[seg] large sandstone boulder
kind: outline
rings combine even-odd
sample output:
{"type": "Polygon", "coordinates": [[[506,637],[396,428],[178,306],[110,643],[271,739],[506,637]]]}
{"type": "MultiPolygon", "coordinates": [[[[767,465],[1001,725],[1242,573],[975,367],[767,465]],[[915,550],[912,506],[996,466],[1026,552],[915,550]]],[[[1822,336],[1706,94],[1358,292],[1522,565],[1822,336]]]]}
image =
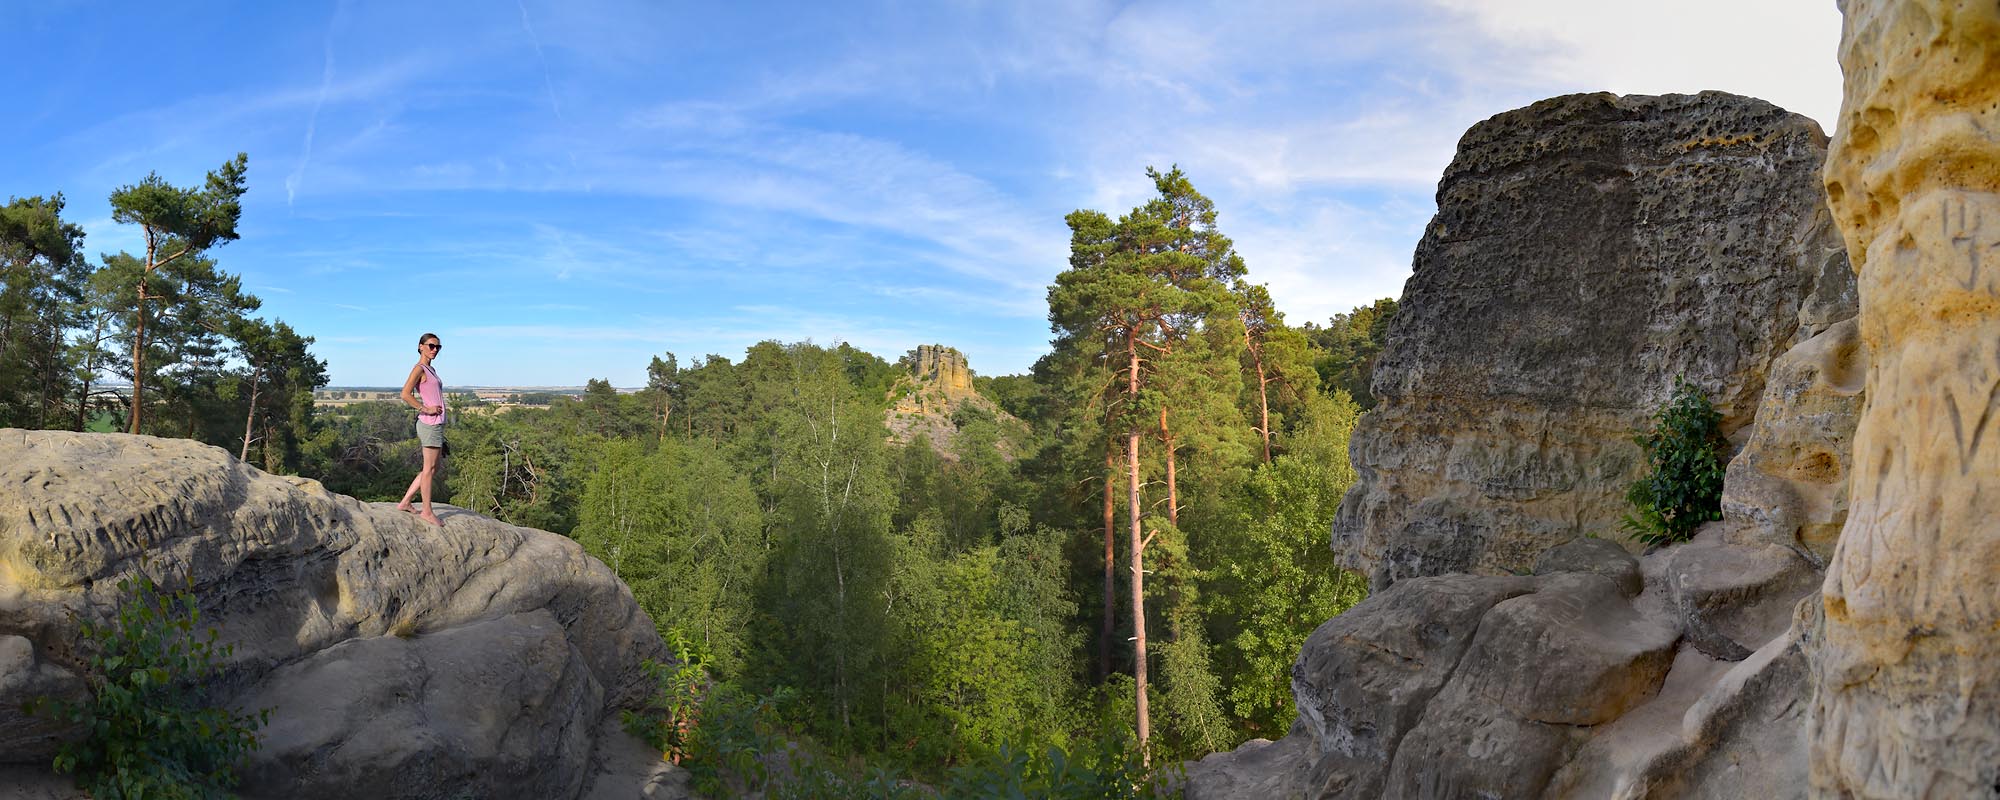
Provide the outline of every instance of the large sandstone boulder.
{"type": "Polygon", "coordinates": [[[1495,116],[1468,131],[1438,187],[1438,212],[1421,241],[1373,383],[1379,403],[1358,425],[1349,450],[1360,478],[1342,503],[1332,545],[1344,564],[1367,572],[1378,590],[1404,578],[1465,571],[1495,574],[1526,572],[1545,549],[1588,534],[1614,535],[1627,508],[1623,490],[1644,464],[1633,438],[1683,375],[1709,392],[1739,443],[1760,405],[1767,369],[1780,354],[1837,322],[1852,302],[1852,282],[1817,179],[1826,141],[1815,122],[1758,100],[1713,92],[1690,96],[1572,95],[1495,116]]]}
{"type": "Polygon", "coordinates": [[[621,708],[636,707],[649,692],[641,661],[668,657],[651,622],[611,571],[568,539],[446,507],[440,529],[392,508],[329,493],[313,481],[269,475],[201,443],[139,436],[0,430],[0,647],[0,763],[45,766],[58,740],[77,733],[21,714],[21,702],[34,696],[82,693],[77,620],[109,618],[118,599],[117,580],[143,572],[170,587],[191,580],[204,616],[235,649],[207,693],[242,710],[271,709],[271,722],[246,774],[246,796],[293,798],[408,797],[658,797],[678,794],[656,752],[634,766],[625,734],[604,724],[621,708]]]}
{"type": "Polygon", "coordinates": [[[1826,189],[1860,281],[1859,335],[1868,352],[1865,405],[1854,438],[1848,516],[1823,587],[1825,638],[1811,654],[1816,689],[1810,713],[1811,781],[1816,794],[1829,797],[1990,797],[2000,792],[2000,602],[1994,579],[2000,565],[2000,272],[2000,3],[1932,0],[1846,0],[1840,60],[1847,79],[1841,116],[1826,170],[1826,189]]]}
{"type": "Polygon", "coordinates": [[[1802,720],[1810,688],[1805,655],[1816,620],[1794,618],[1818,604],[1753,603],[1735,616],[1746,627],[1776,633],[1735,662],[1710,656],[1684,634],[1688,622],[1674,595],[1678,572],[1725,573],[1747,552],[1723,542],[1713,525],[1701,541],[1662,549],[1639,559],[1603,540],[1576,540],[1544,554],[1533,576],[1450,575],[1405,580],[1325,623],[1310,637],[1293,669],[1293,688],[1300,715],[1289,735],[1275,742],[1257,742],[1189,764],[1185,795],[1192,800],[1251,800],[1255,798],[1560,798],[1803,797],[1806,760],[1802,720]]]}

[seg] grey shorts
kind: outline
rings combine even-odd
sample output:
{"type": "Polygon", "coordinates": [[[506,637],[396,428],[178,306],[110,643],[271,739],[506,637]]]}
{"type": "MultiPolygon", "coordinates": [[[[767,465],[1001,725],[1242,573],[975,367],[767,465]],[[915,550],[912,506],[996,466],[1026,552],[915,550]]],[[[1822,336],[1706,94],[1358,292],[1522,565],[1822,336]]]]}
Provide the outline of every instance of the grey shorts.
{"type": "Polygon", "coordinates": [[[442,448],[444,444],[443,424],[429,424],[418,422],[416,426],[419,441],[422,446],[428,448],[442,448]]]}

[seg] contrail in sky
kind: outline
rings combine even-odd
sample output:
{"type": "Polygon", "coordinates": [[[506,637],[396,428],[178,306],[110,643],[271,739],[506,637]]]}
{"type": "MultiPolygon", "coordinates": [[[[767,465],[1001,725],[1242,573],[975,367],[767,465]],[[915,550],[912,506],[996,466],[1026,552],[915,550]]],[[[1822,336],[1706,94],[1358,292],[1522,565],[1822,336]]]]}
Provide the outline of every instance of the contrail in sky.
{"type": "Polygon", "coordinates": [[[315,103],[310,114],[301,157],[293,172],[287,177],[285,183],[288,209],[292,207],[296,192],[302,183],[311,155],[316,127],[317,117],[329,93],[335,66],[333,51],[333,39],[347,4],[344,0],[336,5],[334,17],[330,23],[323,44],[324,58],[322,80],[315,103]]]}
{"type": "Polygon", "coordinates": [[[524,29],[529,36],[537,56],[538,63],[543,73],[546,91],[553,110],[559,121],[563,121],[563,117],[539,39],[532,26],[529,14],[525,4],[525,0],[517,0],[517,6],[520,10],[524,29]]]}

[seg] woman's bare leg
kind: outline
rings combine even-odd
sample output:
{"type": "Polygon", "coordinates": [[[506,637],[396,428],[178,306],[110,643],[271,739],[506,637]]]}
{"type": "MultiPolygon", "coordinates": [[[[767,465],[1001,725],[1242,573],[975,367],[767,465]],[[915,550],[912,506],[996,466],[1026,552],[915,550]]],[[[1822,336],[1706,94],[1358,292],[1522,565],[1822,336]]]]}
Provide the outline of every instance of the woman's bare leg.
{"type": "Polygon", "coordinates": [[[441,453],[441,448],[433,447],[423,447],[424,465],[417,478],[423,504],[423,509],[419,516],[432,524],[441,526],[441,522],[433,513],[431,500],[432,482],[441,453]]]}
{"type": "Polygon", "coordinates": [[[421,472],[414,477],[398,505],[398,509],[405,512],[416,513],[417,509],[412,506],[411,502],[418,494],[425,481],[425,473],[421,472]]]}

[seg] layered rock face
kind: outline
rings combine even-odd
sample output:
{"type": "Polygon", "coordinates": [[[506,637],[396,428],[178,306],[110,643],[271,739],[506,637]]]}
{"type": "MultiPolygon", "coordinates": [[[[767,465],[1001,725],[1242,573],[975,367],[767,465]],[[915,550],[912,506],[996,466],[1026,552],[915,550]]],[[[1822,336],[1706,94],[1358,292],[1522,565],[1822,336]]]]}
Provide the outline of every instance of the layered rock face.
{"type": "Polygon", "coordinates": [[[1762,398],[1766,370],[1781,353],[1852,314],[1852,282],[1817,179],[1826,140],[1813,122],[1758,100],[1716,93],[1691,96],[1568,95],[1497,116],[1470,129],[1439,185],[1437,214],[1422,240],[1374,380],[1379,405],[1362,419],[1349,448],[1360,478],[1343,502],[1332,545],[1346,565],[1367,572],[1378,590],[1404,578],[1453,572],[1524,573],[1548,548],[1587,534],[1614,535],[1627,508],[1623,489],[1644,465],[1632,439],[1682,375],[1707,390],[1739,443],[1762,398]]]}
{"type": "Polygon", "coordinates": [[[1823,587],[1825,638],[1812,657],[1817,689],[1810,708],[1811,780],[1815,793],[1830,797],[1988,797],[2000,792],[2000,596],[1994,585],[2000,562],[2000,377],[2000,79],[2000,6],[1990,2],[1847,0],[1840,58],[1847,81],[1838,135],[1826,169],[1826,189],[1858,274],[1862,303],[1858,335],[1868,351],[1865,410],[1854,436],[1849,515],[1823,587]]]}
{"type": "Polygon", "coordinates": [[[77,733],[21,713],[21,702],[36,695],[79,696],[84,692],[77,619],[107,620],[116,609],[118,579],[143,573],[170,587],[191,579],[204,616],[235,649],[207,694],[242,711],[271,709],[271,721],[245,775],[244,794],[255,798],[672,796],[681,790],[672,771],[615,727],[615,710],[637,706],[649,691],[640,662],[667,656],[653,625],[611,571],[568,539],[445,507],[441,529],[392,508],[329,493],[313,481],[269,475],[201,443],[137,436],[0,429],[0,652],[0,764],[47,764],[59,739],[77,733]]]}

